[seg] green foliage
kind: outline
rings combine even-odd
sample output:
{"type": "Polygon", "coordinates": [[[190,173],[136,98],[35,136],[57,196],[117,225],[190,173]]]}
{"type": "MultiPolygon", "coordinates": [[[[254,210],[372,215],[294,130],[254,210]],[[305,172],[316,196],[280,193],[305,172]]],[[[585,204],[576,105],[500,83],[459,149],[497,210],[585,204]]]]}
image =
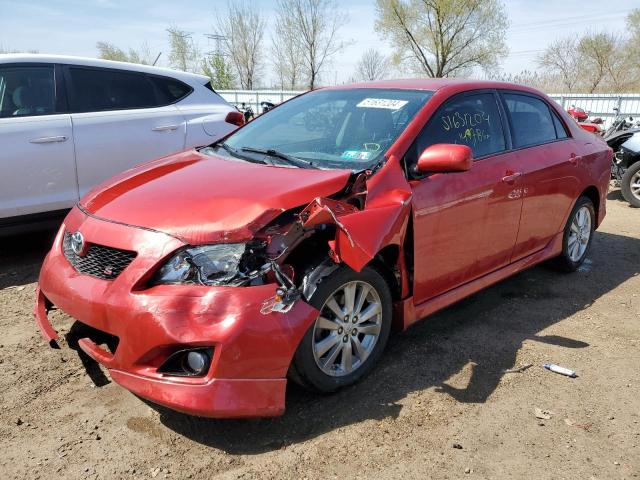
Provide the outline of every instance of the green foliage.
{"type": "Polygon", "coordinates": [[[214,54],[203,59],[202,69],[204,74],[210,77],[212,87],[217,90],[226,90],[234,88],[234,78],[231,70],[231,66],[221,54],[214,54]]]}
{"type": "Polygon", "coordinates": [[[167,29],[169,35],[170,49],[169,56],[169,62],[172,68],[189,72],[198,73],[200,69],[200,53],[198,48],[192,38],[191,34],[188,33],[175,27],[171,27],[167,29]]]}
{"type": "Polygon", "coordinates": [[[152,63],[151,55],[147,43],[143,44],[139,52],[131,47],[128,53],[122,49],[108,42],[99,41],[96,45],[96,47],[99,53],[98,58],[109,60],[127,62],[148,65],[152,63]]]}
{"type": "Polygon", "coordinates": [[[508,52],[505,39],[508,22],[503,3],[498,0],[377,0],[377,16],[376,27],[391,43],[394,48],[393,62],[406,71],[434,77],[466,76],[477,68],[488,70],[495,69],[508,52]]]}

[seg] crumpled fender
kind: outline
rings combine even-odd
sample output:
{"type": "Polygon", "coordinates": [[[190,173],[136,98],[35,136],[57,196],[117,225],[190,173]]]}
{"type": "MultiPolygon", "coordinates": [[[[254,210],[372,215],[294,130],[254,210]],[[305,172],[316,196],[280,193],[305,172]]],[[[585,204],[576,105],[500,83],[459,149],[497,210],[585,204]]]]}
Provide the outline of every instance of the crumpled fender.
{"type": "Polygon", "coordinates": [[[324,223],[334,223],[337,227],[336,239],[329,243],[334,261],[343,262],[356,271],[359,271],[373,259],[380,250],[389,245],[397,245],[402,248],[410,213],[412,192],[396,157],[391,157],[382,168],[387,171],[374,176],[367,180],[367,196],[364,210],[359,210],[348,203],[324,198],[317,198],[302,211],[301,216],[305,228],[324,223]]]}

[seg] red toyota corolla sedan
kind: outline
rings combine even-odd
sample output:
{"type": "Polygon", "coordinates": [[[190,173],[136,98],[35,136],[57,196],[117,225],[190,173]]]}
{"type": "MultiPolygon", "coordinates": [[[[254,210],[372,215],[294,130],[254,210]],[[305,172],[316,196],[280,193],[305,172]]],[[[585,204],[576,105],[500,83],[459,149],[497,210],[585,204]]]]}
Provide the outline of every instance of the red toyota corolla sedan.
{"type": "Polygon", "coordinates": [[[431,313],[534,264],[551,259],[564,270],[573,271],[586,259],[595,229],[603,219],[612,152],[602,140],[583,130],[544,93],[509,83],[416,79],[351,85],[309,92],[278,106],[214,145],[160,159],[128,171],[91,191],[68,215],[42,268],[35,312],[42,334],[55,347],[57,335],[46,314],[55,305],[100,335],[79,339],[81,349],[109,370],[113,380],[140,396],[179,411],[210,417],[270,416],[284,413],[287,379],[324,393],[355,383],[379,362],[391,331],[404,329],[431,313]]]}

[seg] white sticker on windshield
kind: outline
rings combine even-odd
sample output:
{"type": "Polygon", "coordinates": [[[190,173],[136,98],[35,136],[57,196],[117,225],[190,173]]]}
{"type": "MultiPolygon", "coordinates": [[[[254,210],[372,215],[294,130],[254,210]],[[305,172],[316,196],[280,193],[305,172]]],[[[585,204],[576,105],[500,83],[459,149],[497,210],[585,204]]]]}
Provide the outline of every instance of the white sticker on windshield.
{"type": "Polygon", "coordinates": [[[408,101],[402,100],[391,99],[373,98],[366,98],[356,105],[356,107],[365,108],[380,108],[384,109],[397,110],[401,108],[408,103],[408,101]]]}

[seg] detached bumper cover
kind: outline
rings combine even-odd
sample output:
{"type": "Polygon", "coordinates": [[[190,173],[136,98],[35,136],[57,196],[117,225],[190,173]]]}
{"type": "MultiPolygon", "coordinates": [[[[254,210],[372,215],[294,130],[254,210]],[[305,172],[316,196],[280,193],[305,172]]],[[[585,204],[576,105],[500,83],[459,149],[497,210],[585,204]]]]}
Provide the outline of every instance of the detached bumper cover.
{"type": "Polygon", "coordinates": [[[146,275],[183,243],[165,234],[99,220],[74,209],[69,215],[42,267],[34,314],[43,336],[52,346],[56,346],[57,334],[47,318],[47,305],[51,304],[83,323],[118,338],[118,346],[113,355],[88,339],[81,339],[78,344],[87,354],[110,370],[113,380],[138,395],[170,408],[195,415],[217,417],[267,416],[283,414],[287,371],[296,348],[305,332],[319,314],[316,309],[299,300],[288,313],[259,313],[263,303],[274,295],[276,286],[272,284],[252,287],[161,286],[142,288],[146,275]],[[79,274],[62,255],[61,238],[65,228],[69,231],[81,231],[87,241],[137,251],[137,257],[117,279],[109,281],[79,274]],[[210,368],[205,377],[172,377],[157,373],[157,369],[170,354],[178,349],[210,345],[215,351],[210,368]]]}

